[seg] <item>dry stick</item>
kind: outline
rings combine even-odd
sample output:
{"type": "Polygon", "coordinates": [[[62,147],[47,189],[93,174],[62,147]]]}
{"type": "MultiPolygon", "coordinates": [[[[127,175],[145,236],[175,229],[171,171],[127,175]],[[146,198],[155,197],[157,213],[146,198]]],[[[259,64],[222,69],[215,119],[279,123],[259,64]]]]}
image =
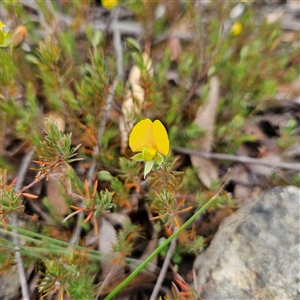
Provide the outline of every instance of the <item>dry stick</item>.
{"type": "MultiPolygon", "coordinates": [[[[19,276],[21,286],[22,296],[24,300],[30,300],[29,294],[29,290],[28,288],[26,275],[22,258],[19,247],[15,246],[15,259],[16,259],[19,276]]],[[[31,159],[34,152],[34,148],[31,148],[26,154],[23,159],[17,176],[18,176],[15,185],[15,190],[20,190],[26,173],[31,162],[31,159]]],[[[18,223],[18,217],[16,213],[12,213],[12,225],[17,227],[18,223]]],[[[15,245],[19,244],[19,240],[16,235],[13,235],[13,241],[15,245]]],[[[15,229],[12,229],[13,233],[17,233],[15,229]]]]}
{"type": "MultiPolygon", "coordinates": [[[[164,279],[173,253],[176,245],[177,239],[177,237],[175,237],[171,242],[166,256],[164,261],[163,266],[161,270],[154,288],[150,298],[150,300],[155,300],[157,297],[161,287],[164,279]]],[[[177,230],[177,228],[175,228],[174,232],[178,231],[177,230]]]]}
{"type": "Polygon", "coordinates": [[[119,30],[117,28],[114,32],[113,37],[114,45],[116,56],[117,72],[118,78],[121,82],[123,79],[123,54],[121,40],[121,35],[119,30]]]}
{"type": "MultiPolygon", "coordinates": [[[[121,39],[121,35],[120,30],[116,27],[114,27],[113,32],[113,43],[116,56],[116,63],[118,80],[121,81],[123,80],[123,73],[124,75],[123,66],[123,51],[121,39]]],[[[113,12],[113,17],[112,26],[114,26],[117,22],[118,20],[119,10],[118,8],[114,11],[113,12]]]]}
{"type": "Polygon", "coordinates": [[[248,164],[255,164],[268,166],[274,168],[279,168],[292,170],[296,171],[300,171],[300,163],[275,162],[269,161],[264,159],[250,158],[252,157],[242,156],[231,155],[216,153],[211,153],[193,150],[188,149],[184,148],[175,148],[174,151],[179,153],[191,155],[199,156],[203,157],[207,159],[221,160],[232,161],[248,164]]]}

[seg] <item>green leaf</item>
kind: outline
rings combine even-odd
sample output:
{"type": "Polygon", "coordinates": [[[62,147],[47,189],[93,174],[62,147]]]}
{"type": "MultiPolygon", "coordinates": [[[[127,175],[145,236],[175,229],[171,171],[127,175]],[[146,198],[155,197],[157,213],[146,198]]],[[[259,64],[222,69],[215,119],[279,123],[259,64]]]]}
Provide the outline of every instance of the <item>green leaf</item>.
{"type": "Polygon", "coordinates": [[[96,31],[93,38],[92,43],[93,47],[96,48],[100,45],[103,40],[103,33],[100,31],[96,31]]]}
{"type": "Polygon", "coordinates": [[[136,64],[139,69],[143,69],[144,63],[142,54],[137,52],[132,52],[131,55],[133,59],[135,64],[136,64]]]}
{"type": "Polygon", "coordinates": [[[30,54],[28,54],[24,56],[26,57],[25,58],[27,61],[38,65],[40,63],[39,59],[35,56],[30,54]]]}
{"type": "Polygon", "coordinates": [[[144,178],[149,174],[152,169],[154,165],[154,162],[156,161],[152,160],[145,163],[144,175],[144,178]]]}
{"type": "Polygon", "coordinates": [[[130,159],[132,159],[136,161],[143,161],[144,159],[143,158],[143,154],[141,153],[139,153],[135,155],[130,159]]]}
{"type": "Polygon", "coordinates": [[[141,50],[140,45],[138,41],[132,38],[127,38],[125,42],[127,47],[129,50],[130,51],[135,51],[141,53],[141,50]]]}
{"type": "Polygon", "coordinates": [[[164,160],[163,156],[159,153],[157,153],[155,158],[155,162],[161,166],[161,164],[162,164],[164,160]]]}
{"type": "Polygon", "coordinates": [[[107,181],[111,181],[113,177],[110,172],[103,170],[101,171],[99,171],[98,174],[98,179],[100,180],[107,181]]]}
{"type": "Polygon", "coordinates": [[[3,48],[8,47],[11,41],[10,37],[10,33],[9,31],[7,32],[0,31],[0,48],[3,48]]]}

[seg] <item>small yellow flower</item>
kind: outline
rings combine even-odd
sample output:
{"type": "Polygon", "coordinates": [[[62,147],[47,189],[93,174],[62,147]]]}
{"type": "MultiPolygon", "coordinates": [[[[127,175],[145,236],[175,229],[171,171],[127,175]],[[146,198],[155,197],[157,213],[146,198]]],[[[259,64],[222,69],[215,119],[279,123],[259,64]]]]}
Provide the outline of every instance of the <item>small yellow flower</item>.
{"type": "Polygon", "coordinates": [[[3,28],[7,26],[1,22],[3,21],[0,20],[0,48],[4,48],[8,47],[11,41],[10,37],[10,33],[9,31],[3,32],[3,28]]]}
{"type": "Polygon", "coordinates": [[[153,122],[149,119],[145,119],[136,124],[133,129],[130,135],[129,140],[129,145],[133,152],[142,152],[146,148],[152,156],[157,152],[167,156],[169,152],[169,142],[168,135],[165,128],[162,123],[158,119],[153,122]]]}
{"type": "Polygon", "coordinates": [[[133,128],[131,133],[129,137],[129,146],[133,152],[140,152],[131,159],[138,161],[142,161],[146,162],[145,168],[144,175],[145,176],[150,172],[155,162],[156,164],[161,165],[164,159],[162,155],[167,156],[169,152],[169,140],[167,132],[163,124],[159,120],[155,120],[153,123],[150,119],[144,119],[136,124],[133,128]]]}
{"type": "Polygon", "coordinates": [[[236,36],[240,35],[241,31],[242,33],[243,27],[241,22],[235,22],[232,27],[231,30],[232,34],[235,36],[236,36]]]}
{"type": "Polygon", "coordinates": [[[116,0],[102,0],[101,2],[103,7],[105,7],[107,9],[111,9],[115,7],[117,4],[118,6],[118,2],[120,1],[116,0]]]}
{"type": "Polygon", "coordinates": [[[3,30],[1,29],[7,26],[1,22],[3,21],[0,21],[0,30],[3,30]]]}

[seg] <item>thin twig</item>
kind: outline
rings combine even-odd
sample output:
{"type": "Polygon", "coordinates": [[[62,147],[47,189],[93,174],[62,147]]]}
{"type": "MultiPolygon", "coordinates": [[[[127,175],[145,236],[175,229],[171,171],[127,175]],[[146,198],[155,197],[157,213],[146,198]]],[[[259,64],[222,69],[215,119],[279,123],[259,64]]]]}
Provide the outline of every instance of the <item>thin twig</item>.
{"type": "Polygon", "coordinates": [[[102,120],[100,127],[98,131],[98,139],[99,147],[101,150],[101,139],[104,133],[107,122],[109,117],[109,113],[111,109],[112,102],[117,84],[117,83],[115,80],[112,85],[110,93],[106,99],[105,109],[103,113],[102,120]]]}
{"type": "Polygon", "coordinates": [[[32,160],[32,157],[34,152],[34,148],[31,148],[26,154],[23,159],[20,167],[18,171],[17,178],[16,182],[14,187],[16,191],[18,191],[20,190],[25,178],[26,173],[32,160]]]}
{"type": "MultiPolygon", "coordinates": [[[[124,75],[123,68],[123,51],[121,39],[121,35],[120,31],[117,27],[113,27],[113,43],[116,56],[116,63],[118,80],[121,81],[123,80],[123,73],[124,75]]],[[[113,19],[112,24],[113,25],[118,22],[119,11],[118,7],[116,10],[112,12],[113,16],[112,15],[113,19]]]]}
{"type": "Polygon", "coordinates": [[[186,97],[181,106],[181,109],[179,110],[183,111],[187,108],[191,100],[195,94],[201,83],[202,84],[204,82],[207,76],[207,73],[209,69],[209,65],[205,62],[203,65],[203,66],[199,72],[195,81],[190,88],[188,93],[186,97]]]}
{"type": "Polygon", "coordinates": [[[208,57],[207,58],[206,51],[207,47],[206,45],[207,41],[206,41],[208,21],[202,21],[202,34],[200,35],[201,55],[202,62],[201,63],[202,67],[199,71],[195,81],[192,85],[182,105],[181,106],[181,110],[184,111],[187,107],[195,94],[200,85],[204,82],[207,76],[207,73],[212,63],[219,51],[223,43],[225,37],[224,22],[224,17],[222,16],[220,32],[218,41],[216,46],[212,54],[208,57]]]}
{"type": "MultiPolygon", "coordinates": [[[[105,106],[105,110],[104,108],[101,122],[102,121],[98,130],[97,139],[98,137],[98,144],[94,146],[92,156],[94,157],[98,155],[100,151],[102,145],[101,144],[101,139],[104,133],[107,122],[109,117],[109,113],[111,109],[111,105],[115,91],[117,84],[115,80],[112,86],[110,94],[107,96],[105,106]]],[[[90,187],[92,184],[95,168],[96,170],[96,162],[94,159],[88,173],[88,181],[90,187]]]]}
{"type": "Polygon", "coordinates": [[[224,154],[216,153],[211,153],[200,151],[192,150],[184,148],[175,148],[174,151],[179,153],[198,156],[203,157],[207,159],[218,160],[233,161],[242,163],[247,164],[255,164],[268,166],[273,168],[290,169],[288,170],[300,171],[300,163],[275,162],[269,161],[265,159],[261,159],[253,158],[245,156],[240,156],[224,154]]]}
{"type": "Polygon", "coordinates": [[[78,210],[74,211],[74,212],[70,214],[66,217],[63,219],[62,223],[64,223],[72,217],[80,213],[81,212],[83,212],[81,210],[78,210]]]}
{"type": "MultiPolygon", "coordinates": [[[[15,247],[15,257],[17,264],[18,271],[20,282],[22,294],[22,296],[24,300],[28,300],[30,299],[29,294],[29,292],[25,270],[22,257],[20,252],[20,248],[18,247],[19,243],[19,240],[16,235],[13,235],[13,241],[16,246],[15,247]]],[[[34,153],[34,149],[32,147],[26,154],[23,159],[20,168],[18,172],[18,176],[15,185],[15,190],[20,190],[25,177],[26,173],[31,162],[33,153],[34,153]]],[[[18,216],[15,212],[12,215],[12,225],[17,227],[18,223],[18,216]]],[[[13,232],[16,233],[16,229],[13,229],[13,232]]]]}
{"type": "Polygon", "coordinates": [[[121,39],[121,35],[119,30],[117,29],[115,29],[113,36],[114,47],[116,55],[116,59],[117,73],[118,78],[121,82],[123,79],[124,74],[123,67],[123,52],[121,39]]]}
{"type": "MultiPolygon", "coordinates": [[[[17,191],[16,195],[21,194],[35,185],[43,179],[47,177],[51,171],[59,165],[62,161],[63,160],[59,160],[52,164],[49,168],[49,170],[37,176],[35,180],[26,186],[18,189],[16,188],[20,186],[16,184],[15,189],[17,191]]],[[[21,183],[22,185],[22,181],[20,181],[21,183]]]]}
{"type": "MultiPolygon", "coordinates": [[[[22,257],[21,255],[19,246],[16,246],[14,247],[15,251],[15,257],[17,264],[18,271],[21,288],[22,295],[22,299],[25,300],[30,300],[29,294],[29,290],[28,288],[26,275],[22,257]]],[[[16,214],[13,214],[12,219],[13,226],[14,224],[15,226],[14,221],[15,219],[17,223],[17,219],[16,214]]],[[[19,242],[18,238],[14,236],[13,239],[14,244],[19,244],[19,242]]]]}
{"type": "Polygon", "coordinates": [[[77,245],[78,243],[79,238],[81,233],[81,225],[84,215],[83,211],[80,211],[78,215],[75,229],[71,239],[70,238],[70,243],[73,244],[77,245]]]}
{"type": "MultiPolygon", "coordinates": [[[[157,299],[158,294],[160,290],[164,279],[170,262],[176,245],[177,240],[176,236],[171,242],[161,270],[154,288],[150,298],[150,300],[154,300],[157,299]]],[[[177,231],[176,227],[174,231],[174,232],[177,231]]]]}
{"type": "Polygon", "coordinates": [[[110,271],[103,282],[102,283],[99,288],[96,296],[95,299],[96,300],[98,299],[100,295],[104,288],[110,280],[113,275],[115,274],[115,270],[117,266],[118,265],[113,265],[112,269],[110,271]]]}
{"type": "MultiPolygon", "coordinates": [[[[103,112],[102,121],[99,128],[98,133],[98,144],[94,146],[92,156],[95,158],[99,153],[101,148],[101,138],[104,133],[106,125],[108,120],[109,114],[110,111],[114,93],[116,88],[117,82],[115,81],[111,87],[111,91],[106,100],[105,108],[103,112]]],[[[84,214],[81,210],[77,218],[76,227],[72,236],[70,243],[75,244],[77,244],[81,233],[81,225],[84,215],[84,214]]],[[[97,162],[94,158],[87,175],[88,185],[89,186],[93,186],[94,174],[97,166],[97,162]]]]}

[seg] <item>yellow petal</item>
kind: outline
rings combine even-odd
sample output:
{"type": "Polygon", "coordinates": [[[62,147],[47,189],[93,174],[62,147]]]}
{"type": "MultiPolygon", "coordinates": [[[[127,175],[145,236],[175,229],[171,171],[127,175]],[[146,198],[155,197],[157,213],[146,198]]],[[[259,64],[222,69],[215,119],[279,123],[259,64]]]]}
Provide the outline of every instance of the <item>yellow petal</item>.
{"type": "Polygon", "coordinates": [[[102,1],[102,6],[108,9],[111,9],[117,5],[119,1],[117,0],[102,0],[101,3],[102,1]]]}
{"type": "Polygon", "coordinates": [[[133,128],[129,137],[129,145],[130,147],[133,152],[142,152],[142,150],[146,147],[155,149],[154,144],[155,146],[155,142],[153,138],[153,124],[151,120],[149,119],[144,119],[136,124],[133,128]]]}
{"type": "Polygon", "coordinates": [[[1,22],[3,21],[0,21],[0,29],[1,31],[3,27],[6,27],[6,25],[1,22]]]}
{"type": "Polygon", "coordinates": [[[167,156],[169,152],[169,140],[167,132],[164,126],[159,120],[155,120],[153,124],[153,134],[156,146],[156,148],[158,152],[167,156]]]}

